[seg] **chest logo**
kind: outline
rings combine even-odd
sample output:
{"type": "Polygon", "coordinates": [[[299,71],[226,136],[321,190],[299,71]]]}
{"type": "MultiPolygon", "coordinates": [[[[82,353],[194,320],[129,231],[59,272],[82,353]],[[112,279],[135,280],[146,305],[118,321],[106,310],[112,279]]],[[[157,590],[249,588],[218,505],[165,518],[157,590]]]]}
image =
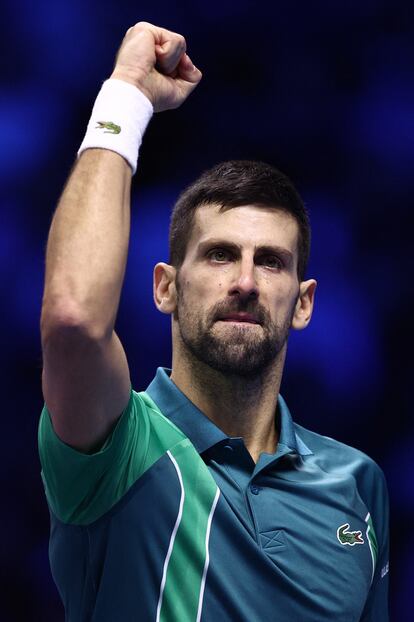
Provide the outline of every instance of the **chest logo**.
{"type": "Polygon", "coordinates": [[[342,545],[346,545],[353,546],[357,544],[364,544],[364,540],[363,540],[361,531],[349,531],[349,526],[350,528],[349,522],[345,524],[340,526],[337,530],[337,536],[338,540],[342,545]]]}

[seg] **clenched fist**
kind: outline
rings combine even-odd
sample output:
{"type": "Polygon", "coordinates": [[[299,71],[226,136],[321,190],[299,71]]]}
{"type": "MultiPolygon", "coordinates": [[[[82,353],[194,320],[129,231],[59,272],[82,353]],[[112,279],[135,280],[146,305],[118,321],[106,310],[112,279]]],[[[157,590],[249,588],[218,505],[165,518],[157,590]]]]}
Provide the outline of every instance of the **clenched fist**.
{"type": "Polygon", "coordinates": [[[176,108],[180,106],[201,80],[202,74],[193,64],[186,52],[186,43],[183,36],[145,22],[139,22],[128,30],[125,36],[117,55],[114,69],[111,77],[119,79],[132,83],[146,95],[153,105],[155,111],[159,111],[176,108]]]}

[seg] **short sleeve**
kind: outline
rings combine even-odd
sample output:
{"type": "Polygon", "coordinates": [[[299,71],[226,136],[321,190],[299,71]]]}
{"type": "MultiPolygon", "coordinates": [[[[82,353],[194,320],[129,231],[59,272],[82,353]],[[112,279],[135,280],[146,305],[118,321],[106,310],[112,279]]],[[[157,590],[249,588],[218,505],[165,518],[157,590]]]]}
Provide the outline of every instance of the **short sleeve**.
{"type": "Polygon", "coordinates": [[[78,451],[61,441],[54,431],[50,415],[45,405],[40,418],[38,437],[40,459],[42,467],[42,477],[49,506],[57,518],[63,522],[80,525],[89,524],[104,514],[121,498],[140,475],[144,467],[147,450],[150,424],[148,408],[138,393],[131,391],[129,402],[110,436],[101,450],[93,454],[86,454],[78,451]]]}

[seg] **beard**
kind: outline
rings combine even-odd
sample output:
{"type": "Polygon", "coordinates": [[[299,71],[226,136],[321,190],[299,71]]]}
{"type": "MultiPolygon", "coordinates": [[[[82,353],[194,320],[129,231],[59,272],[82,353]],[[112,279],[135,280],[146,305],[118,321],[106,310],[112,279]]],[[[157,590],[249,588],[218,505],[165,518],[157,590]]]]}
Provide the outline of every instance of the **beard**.
{"type": "Polygon", "coordinates": [[[294,305],[288,317],[280,324],[272,322],[269,312],[256,301],[223,301],[216,304],[208,313],[205,319],[193,309],[189,311],[182,296],[182,292],[178,292],[178,304],[175,318],[178,322],[181,338],[188,351],[198,360],[215,370],[224,374],[251,378],[260,376],[275,362],[286,345],[294,311],[294,305]],[[221,330],[217,331],[217,321],[226,314],[245,312],[253,315],[259,324],[248,326],[241,324],[221,322],[221,330]]]}

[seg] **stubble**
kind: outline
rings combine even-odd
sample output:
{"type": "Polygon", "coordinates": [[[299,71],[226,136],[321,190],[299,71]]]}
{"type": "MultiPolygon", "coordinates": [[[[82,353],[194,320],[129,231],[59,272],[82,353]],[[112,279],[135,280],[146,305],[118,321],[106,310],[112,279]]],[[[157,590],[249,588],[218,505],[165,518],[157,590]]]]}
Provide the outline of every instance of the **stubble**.
{"type": "Polygon", "coordinates": [[[204,319],[201,309],[189,309],[179,290],[176,316],[182,341],[192,356],[211,368],[223,374],[248,378],[254,378],[260,376],[275,363],[286,344],[295,306],[281,324],[273,323],[268,311],[254,299],[244,302],[240,299],[221,301],[212,307],[204,319]],[[253,314],[258,323],[250,324],[220,321],[220,317],[229,314],[242,312],[253,314]]]}

